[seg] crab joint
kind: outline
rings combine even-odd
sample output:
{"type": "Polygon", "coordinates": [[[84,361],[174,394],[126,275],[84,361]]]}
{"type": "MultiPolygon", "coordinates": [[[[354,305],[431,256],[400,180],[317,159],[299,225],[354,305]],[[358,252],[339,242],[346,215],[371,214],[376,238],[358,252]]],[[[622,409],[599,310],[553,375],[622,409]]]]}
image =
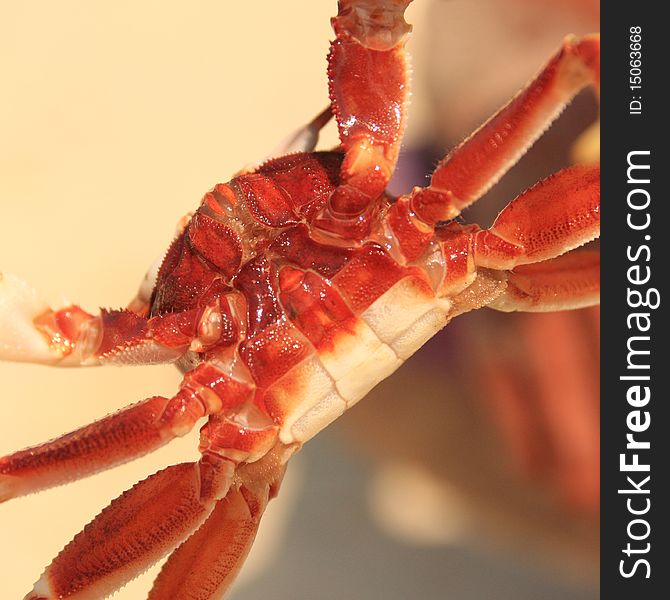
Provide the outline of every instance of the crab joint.
{"type": "Polygon", "coordinates": [[[412,0],[392,0],[380,6],[378,1],[362,0],[341,0],[338,16],[333,19],[336,31],[345,31],[360,43],[373,50],[382,51],[389,50],[402,41],[412,28],[404,19],[404,11],[412,0]]]}
{"type": "Polygon", "coordinates": [[[202,352],[204,348],[215,343],[220,339],[223,329],[223,319],[220,307],[220,300],[217,298],[215,302],[205,308],[198,323],[197,329],[198,335],[192,340],[189,350],[196,352],[202,352]]]}

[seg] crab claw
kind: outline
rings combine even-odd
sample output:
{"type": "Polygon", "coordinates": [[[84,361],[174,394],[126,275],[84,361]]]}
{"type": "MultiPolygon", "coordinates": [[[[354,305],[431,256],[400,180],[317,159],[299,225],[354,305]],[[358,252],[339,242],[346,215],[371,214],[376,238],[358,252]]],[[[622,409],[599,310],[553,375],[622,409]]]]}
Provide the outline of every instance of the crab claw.
{"type": "Polygon", "coordinates": [[[13,274],[0,272],[0,359],[3,360],[49,364],[56,364],[62,357],[51,348],[47,337],[34,327],[34,319],[49,311],[49,306],[40,297],[37,291],[24,281],[13,274]]]}
{"type": "Polygon", "coordinates": [[[70,305],[54,311],[41,299],[36,291],[24,281],[14,275],[0,273],[0,360],[5,360],[62,366],[78,366],[88,364],[97,364],[97,361],[84,361],[85,356],[90,353],[82,351],[95,341],[95,335],[83,335],[86,323],[94,317],[76,305],[70,305]]]}

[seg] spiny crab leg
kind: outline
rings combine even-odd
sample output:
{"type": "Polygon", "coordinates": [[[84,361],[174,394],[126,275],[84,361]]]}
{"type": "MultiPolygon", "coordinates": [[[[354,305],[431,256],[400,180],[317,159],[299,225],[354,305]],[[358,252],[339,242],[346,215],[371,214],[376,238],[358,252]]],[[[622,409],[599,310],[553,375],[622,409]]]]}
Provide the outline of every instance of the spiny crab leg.
{"type": "Polygon", "coordinates": [[[521,301],[514,289],[515,273],[524,271],[528,277],[536,277],[539,271],[531,269],[517,270],[520,265],[542,262],[559,256],[597,237],[599,233],[599,165],[578,166],[565,169],[538,183],[509,204],[488,230],[452,223],[446,226],[438,223],[453,219],[466,207],[474,202],[509,169],[542,133],[576,93],[589,84],[599,89],[599,36],[593,35],[578,39],[568,37],[558,52],[541,71],[516,97],[452,152],[438,165],[427,188],[418,188],[391,205],[387,219],[404,259],[409,262],[420,259],[434,240],[438,242],[450,266],[438,293],[447,296],[461,293],[476,280],[479,269],[493,269],[509,273],[504,276],[510,289],[498,303],[500,307],[537,310],[550,310],[550,306],[568,308],[589,305],[597,300],[598,275],[591,259],[569,259],[547,265],[543,279],[547,286],[542,293],[536,283],[532,284],[534,299],[521,301]],[[574,273],[562,269],[569,261],[577,268],[574,273]]]}
{"type": "Polygon", "coordinates": [[[241,466],[236,473],[234,484],[224,499],[218,502],[210,516],[201,527],[172,553],[162,568],[149,594],[149,600],[191,600],[195,598],[209,599],[222,598],[233,582],[243,563],[255,538],[261,518],[270,499],[277,495],[285,468],[284,455],[292,453],[295,449],[278,445],[262,460],[241,466]]]}
{"type": "Polygon", "coordinates": [[[228,588],[241,567],[255,537],[260,520],[269,499],[276,494],[284,470],[276,451],[262,461],[262,473],[254,483],[233,479],[233,462],[208,454],[196,463],[185,463],[169,467],[140,482],[116,499],[61,551],[24,600],[98,600],[117,590],[168,553],[173,552],[156,581],[149,596],[150,600],[191,600],[195,598],[219,598],[228,588]]]}
{"type": "MultiPolygon", "coordinates": [[[[201,431],[200,451],[202,455],[200,461],[170,467],[137,484],[117,499],[76,536],[52,562],[27,598],[31,600],[72,599],[80,600],[101,598],[117,589],[176,547],[202,525],[220,500],[224,499],[231,489],[236,490],[232,498],[218,510],[214,521],[224,526],[220,543],[232,542],[237,545],[228,549],[226,567],[232,576],[243,559],[255,533],[256,526],[269,495],[275,492],[283,474],[286,461],[298,447],[277,443],[278,428],[269,416],[252,403],[252,388],[236,381],[212,364],[204,363],[187,373],[181,392],[182,405],[174,404],[171,429],[161,428],[157,437],[151,422],[144,432],[151,438],[182,434],[206,413],[211,416],[201,431]]],[[[177,571],[161,584],[172,588],[177,584],[171,578],[184,578],[187,572],[177,571]]],[[[122,455],[125,440],[120,439],[111,447],[122,455]]],[[[95,457],[104,463],[104,449],[95,457]]],[[[174,595],[160,595],[167,600],[174,595]]],[[[176,556],[179,565],[185,562],[176,556]]]]}
{"type": "Polygon", "coordinates": [[[564,169],[543,180],[520,195],[505,207],[488,230],[478,232],[474,237],[475,262],[478,266],[501,270],[509,270],[519,265],[535,263],[556,257],[597,238],[600,230],[600,165],[584,166],[579,165],[564,169]]]}
{"type": "Polygon", "coordinates": [[[116,499],[62,550],[43,574],[25,600],[53,600],[57,599],[88,600],[103,598],[125,584],[173,549],[203,523],[219,498],[224,497],[230,484],[232,463],[225,461],[201,463],[185,463],[168,467],[139,483],[116,499]]]}
{"type": "Polygon", "coordinates": [[[194,598],[221,598],[233,582],[255,538],[262,515],[271,496],[272,487],[269,482],[262,481],[260,485],[232,488],[224,499],[218,502],[209,518],[198,530],[174,551],[162,568],[149,594],[149,600],[190,600],[194,598]]]}
{"type": "Polygon", "coordinates": [[[96,422],[48,442],[0,458],[0,502],[82,478],[134,459],[159,448],[177,437],[186,435],[200,419],[221,408],[221,401],[204,387],[200,380],[205,367],[187,373],[178,393],[172,399],[156,396],[125,408],[96,422]]]}
{"type": "Polygon", "coordinates": [[[598,237],[600,220],[600,169],[598,165],[569,167],[543,180],[516,198],[505,207],[489,229],[482,230],[476,225],[464,226],[455,222],[439,227],[435,235],[444,255],[452,257],[450,268],[444,278],[441,293],[451,295],[464,291],[484,268],[506,273],[507,290],[488,306],[502,310],[561,310],[591,305],[599,300],[599,259],[594,259],[592,252],[568,252],[598,237]]]}
{"type": "Polygon", "coordinates": [[[405,118],[408,91],[407,60],[404,47],[410,27],[404,20],[404,11],[412,0],[392,0],[382,3],[369,0],[340,0],[338,15],[331,20],[337,38],[332,42],[329,58],[330,94],[345,156],[341,169],[341,182],[330,198],[325,217],[345,222],[365,213],[384,191],[397,161],[405,118]]]}
{"type": "MultiPolygon", "coordinates": [[[[21,362],[26,362],[58,366],[87,366],[99,364],[99,350],[103,344],[111,351],[136,337],[147,321],[127,311],[105,311],[97,318],[73,304],[53,311],[30,285],[10,273],[0,273],[0,359],[21,362]],[[107,342],[102,341],[106,334],[107,342]]],[[[172,360],[182,353],[167,352],[172,360]]]]}
{"type": "Polygon", "coordinates": [[[590,35],[579,39],[568,37],[559,51],[530,83],[512,100],[444,159],[435,170],[429,187],[414,190],[410,202],[413,212],[424,222],[430,225],[457,217],[462,210],[476,201],[508,171],[560,113],[565,106],[581,89],[590,84],[599,90],[599,63],[600,39],[598,35],[590,35]]]}

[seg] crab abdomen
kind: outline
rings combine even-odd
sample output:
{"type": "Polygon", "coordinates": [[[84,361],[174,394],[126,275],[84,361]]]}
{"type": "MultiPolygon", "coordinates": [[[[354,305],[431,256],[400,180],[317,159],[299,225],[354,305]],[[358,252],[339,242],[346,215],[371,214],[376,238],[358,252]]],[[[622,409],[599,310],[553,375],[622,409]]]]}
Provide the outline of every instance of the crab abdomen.
{"type": "Polygon", "coordinates": [[[256,402],[278,427],[280,439],[285,444],[306,441],[362,398],[377,383],[389,375],[448,321],[452,302],[437,296],[427,273],[419,266],[402,266],[378,243],[369,242],[357,248],[341,247],[317,242],[311,238],[307,226],[297,226],[279,236],[265,254],[244,266],[234,283],[247,299],[249,320],[246,338],[240,342],[239,353],[257,387],[256,402]]]}
{"type": "MultiPolygon", "coordinates": [[[[263,399],[268,412],[280,421],[280,440],[284,443],[305,442],[359,401],[378,383],[390,375],[411,355],[448,322],[451,305],[449,300],[437,298],[423,277],[413,274],[404,276],[371,301],[365,309],[333,325],[327,336],[322,334],[321,327],[305,324],[304,318],[294,323],[314,346],[314,353],[296,365],[266,390],[263,399]]],[[[348,281],[340,287],[347,274],[341,279],[336,277],[331,289],[344,303],[351,302],[352,287],[348,281]]],[[[321,305],[313,311],[326,320],[326,309],[321,305]]],[[[382,279],[384,273],[375,273],[382,279]]]]}

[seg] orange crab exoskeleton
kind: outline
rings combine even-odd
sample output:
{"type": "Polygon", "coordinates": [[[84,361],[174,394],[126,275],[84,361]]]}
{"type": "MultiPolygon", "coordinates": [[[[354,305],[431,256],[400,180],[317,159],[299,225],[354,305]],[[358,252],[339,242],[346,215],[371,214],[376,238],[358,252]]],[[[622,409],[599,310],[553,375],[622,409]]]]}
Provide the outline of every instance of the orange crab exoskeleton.
{"type": "Polygon", "coordinates": [[[171,553],[150,594],[150,599],[217,598],[227,590],[250,548],[267,501],[276,494],[288,459],[299,447],[353,405],[456,315],[484,306],[505,311],[558,310],[596,304],[599,294],[599,254],[595,251],[568,252],[599,236],[599,165],[573,166],[556,173],[514,199],[487,230],[453,221],[516,162],[577,92],[585,86],[599,87],[599,37],[567,38],[558,52],[518,95],[438,165],[429,184],[395,200],[385,192],[398,157],[408,93],[404,45],[410,28],[402,16],[410,0],[341,0],[333,25],[336,34],[329,57],[331,107],[301,131],[288,151],[303,143],[302,151],[273,159],[210,190],[191,219],[185,221],[157,273],[151,273],[128,309],[91,315],[74,305],[52,311],[25,283],[7,274],[0,281],[0,358],[68,365],[175,362],[185,376],[173,398],[152,397],[55,440],[0,458],[0,501],[86,476],[145,454],[190,431],[203,418],[199,462],[174,465],[151,476],[116,499],[56,556],[27,598],[99,598],[111,593],[164,555],[171,553]],[[314,152],[313,142],[332,112],[337,120],[342,147],[330,152],[314,152]]]}

